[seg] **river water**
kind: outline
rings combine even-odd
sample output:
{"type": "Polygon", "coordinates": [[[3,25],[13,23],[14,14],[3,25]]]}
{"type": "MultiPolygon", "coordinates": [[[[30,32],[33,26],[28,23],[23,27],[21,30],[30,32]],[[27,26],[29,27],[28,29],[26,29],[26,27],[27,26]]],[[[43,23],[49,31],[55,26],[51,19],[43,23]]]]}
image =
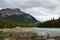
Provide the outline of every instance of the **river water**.
{"type": "Polygon", "coordinates": [[[41,33],[46,33],[55,34],[60,35],[60,28],[34,28],[32,29],[36,31],[34,32],[41,33]]]}

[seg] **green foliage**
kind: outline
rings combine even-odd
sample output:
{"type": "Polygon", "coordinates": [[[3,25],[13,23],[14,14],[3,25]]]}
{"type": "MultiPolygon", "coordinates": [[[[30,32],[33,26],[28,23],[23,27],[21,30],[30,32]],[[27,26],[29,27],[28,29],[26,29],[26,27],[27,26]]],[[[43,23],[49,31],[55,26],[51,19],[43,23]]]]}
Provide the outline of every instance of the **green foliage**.
{"type": "Polygon", "coordinates": [[[24,14],[22,15],[13,15],[5,17],[3,18],[10,21],[12,21],[18,23],[27,24],[31,24],[32,22],[32,24],[37,22],[37,20],[30,15],[28,14],[24,14]],[[28,17],[27,18],[27,16],[28,16],[28,17]]]}
{"type": "Polygon", "coordinates": [[[34,27],[36,25],[34,24],[30,24],[18,23],[12,21],[6,20],[2,18],[0,18],[0,28],[10,28],[21,27],[34,27]]]}
{"type": "Polygon", "coordinates": [[[56,20],[53,18],[53,19],[43,22],[42,22],[36,25],[39,27],[50,28],[60,28],[60,18],[56,20]]]}
{"type": "Polygon", "coordinates": [[[9,15],[4,15],[3,17],[1,12],[0,15],[0,28],[14,28],[18,26],[21,27],[32,27],[36,26],[34,23],[38,22],[35,18],[28,14],[23,13],[25,14],[16,15],[16,14],[8,16],[9,15]]]}
{"type": "Polygon", "coordinates": [[[0,28],[12,28],[16,26],[16,23],[12,22],[13,21],[9,21],[2,19],[0,19],[0,28]]]}

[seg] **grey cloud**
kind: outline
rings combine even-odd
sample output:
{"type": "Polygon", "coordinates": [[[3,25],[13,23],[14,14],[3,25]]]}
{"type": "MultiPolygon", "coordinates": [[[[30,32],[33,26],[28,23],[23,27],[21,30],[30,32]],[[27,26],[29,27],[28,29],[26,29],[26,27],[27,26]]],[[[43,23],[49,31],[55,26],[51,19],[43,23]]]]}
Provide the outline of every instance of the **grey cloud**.
{"type": "Polygon", "coordinates": [[[55,8],[55,6],[57,5],[46,2],[38,0],[28,0],[18,1],[20,0],[15,1],[13,0],[9,1],[5,0],[7,1],[2,0],[1,2],[0,0],[0,7],[7,8],[8,7],[13,8],[17,8],[15,7],[23,9],[34,7],[40,7],[51,8],[51,9],[54,8],[55,8]]]}
{"type": "MultiPolygon", "coordinates": [[[[1,8],[19,8],[23,10],[27,9],[27,10],[31,9],[31,10],[30,10],[31,12],[30,13],[37,18],[36,16],[44,16],[45,15],[45,17],[47,17],[46,14],[41,13],[38,11],[37,10],[39,10],[42,11],[41,9],[39,9],[39,7],[45,8],[43,9],[43,12],[46,12],[46,11],[44,11],[45,10],[47,9],[48,16],[50,14],[51,15],[52,14],[52,17],[51,18],[53,17],[53,15],[56,15],[54,17],[56,16],[57,17],[57,16],[60,16],[60,0],[0,0],[0,10],[1,8]],[[36,11],[33,11],[31,8],[34,8],[35,7],[35,8],[38,8],[38,9],[36,9],[36,11]]],[[[28,11],[26,11],[27,13],[28,11]]],[[[48,17],[49,17],[49,16],[48,17]]],[[[38,18],[39,19],[39,18],[38,18]]],[[[44,19],[44,18],[43,18],[44,19]]],[[[48,19],[48,18],[47,19],[48,19]]]]}

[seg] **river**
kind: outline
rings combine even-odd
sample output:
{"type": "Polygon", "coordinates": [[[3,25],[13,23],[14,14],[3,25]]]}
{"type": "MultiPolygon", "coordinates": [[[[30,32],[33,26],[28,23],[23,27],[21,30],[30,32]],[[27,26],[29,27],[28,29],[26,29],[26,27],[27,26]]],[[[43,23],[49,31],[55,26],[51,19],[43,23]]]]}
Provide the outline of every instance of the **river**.
{"type": "Polygon", "coordinates": [[[32,29],[36,31],[34,32],[41,33],[46,33],[55,34],[56,36],[56,34],[59,35],[60,35],[60,28],[34,28],[32,29]]]}

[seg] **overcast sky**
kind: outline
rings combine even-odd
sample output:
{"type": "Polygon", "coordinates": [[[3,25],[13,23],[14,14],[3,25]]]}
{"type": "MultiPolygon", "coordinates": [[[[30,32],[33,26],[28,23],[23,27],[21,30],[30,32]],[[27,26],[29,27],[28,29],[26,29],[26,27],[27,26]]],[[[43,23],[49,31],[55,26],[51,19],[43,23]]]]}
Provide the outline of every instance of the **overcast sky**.
{"type": "Polygon", "coordinates": [[[60,0],[0,0],[0,9],[5,8],[18,8],[27,13],[35,17],[37,20],[42,21],[49,20],[53,18],[54,16],[55,19],[59,18],[60,14],[60,0]]]}

